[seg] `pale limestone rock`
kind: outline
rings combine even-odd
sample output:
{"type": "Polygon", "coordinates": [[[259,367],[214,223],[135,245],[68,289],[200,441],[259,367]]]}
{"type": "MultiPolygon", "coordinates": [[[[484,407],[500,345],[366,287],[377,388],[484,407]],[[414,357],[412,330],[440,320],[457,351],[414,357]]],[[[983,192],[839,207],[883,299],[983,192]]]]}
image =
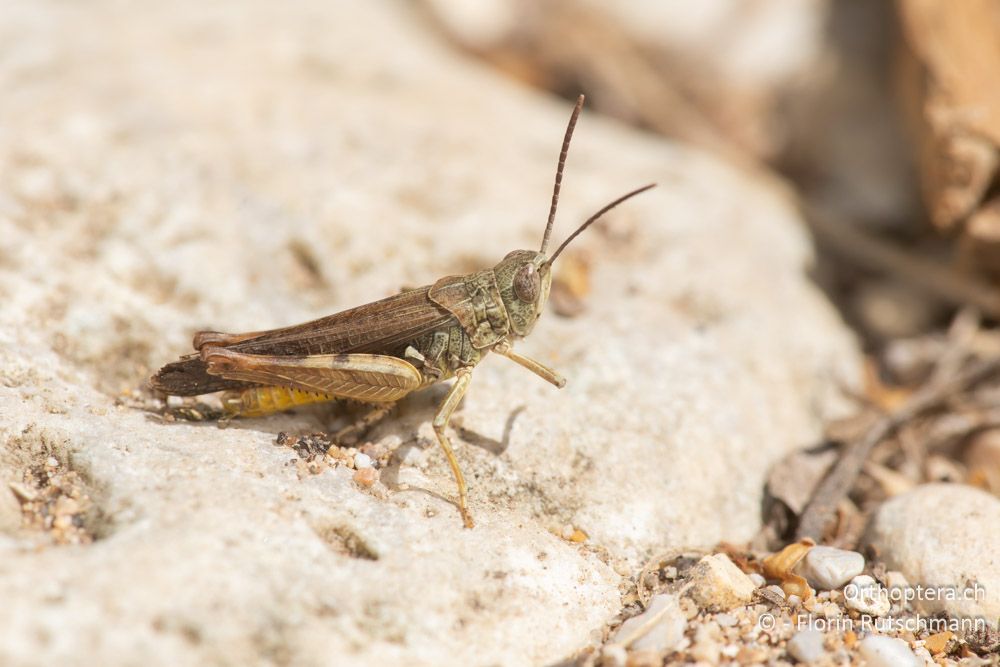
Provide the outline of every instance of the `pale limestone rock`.
{"type": "Polygon", "coordinates": [[[929,484],[892,499],[879,508],[867,530],[865,541],[874,547],[889,568],[902,572],[907,589],[893,595],[910,595],[913,608],[925,614],[944,612],[955,617],[982,617],[993,619],[1000,617],[1000,569],[996,566],[1000,550],[1000,499],[971,487],[955,484],[929,484]]]}
{"type": "Polygon", "coordinates": [[[328,428],[323,409],[231,424],[165,424],[120,400],[160,364],[188,351],[196,329],[250,330],[302,321],[495,262],[514,247],[538,247],[568,105],[522,89],[457,57],[400,4],[307,2],[293,6],[184,2],[128,8],[101,0],[83,5],[45,1],[10,5],[0,23],[0,174],[0,479],[15,479],[53,454],[79,473],[94,506],[86,524],[96,540],[88,546],[36,549],[40,536],[13,534],[0,543],[0,664],[65,664],[84,654],[95,664],[549,664],[574,653],[620,611],[620,581],[664,545],[700,546],[748,540],[758,528],[762,481],[773,462],[820,435],[823,419],[839,409],[839,388],[856,380],[858,352],[838,317],[805,276],[811,252],[800,218],[780,192],[699,153],[584,114],[568,164],[555,240],[609,199],[648,181],[662,184],[583,236],[573,251],[589,254],[593,268],[585,312],[572,320],[547,314],[520,350],[556,367],[570,379],[560,392],[503,359],[488,358],[477,371],[460,415],[467,436],[453,435],[479,525],[464,531],[453,505],[454,483],[429,426],[440,389],[414,397],[368,437],[397,454],[370,490],[354,483],[348,466],[302,473],[275,435],[328,428]],[[557,536],[566,524],[588,536],[582,547],[557,536]]]}

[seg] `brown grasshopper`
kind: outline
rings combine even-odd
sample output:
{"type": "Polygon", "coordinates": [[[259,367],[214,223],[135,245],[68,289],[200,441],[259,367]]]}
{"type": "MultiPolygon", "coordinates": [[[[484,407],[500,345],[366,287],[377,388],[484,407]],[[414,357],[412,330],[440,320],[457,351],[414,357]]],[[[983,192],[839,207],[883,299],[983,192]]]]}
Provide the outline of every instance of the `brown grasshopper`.
{"type": "Polygon", "coordinates": [[[222,402],[227,417],[260,416],[305,404],[351,398],[383,410],[412,392],[453,377],[455,381],[433,419],[433,428],[458,484],[458,506],[467,528],[474,525],[468,509],[466,484],[446,433],[449,420],[470,385],[472,370],[489,351],[505,356],[561,389],[567,381],[557,372],[512,350],[512,340],[529,335],[549,296],[553,262],[572,240],[608,211],[632,197],[653,187],[653,183],[621,196],[590,217],[557,248],[550,258],[545,255],[553,226],[569,144],[584,101],[581,94],[572,113],[561,148],[548,218],[540,251],[513,250],[494,267],[466,275],[444,277],[432,285],[404,291],[396,295],[303,324],[279,329],[238,334],[205,331],[195,334],[193,344],[197,352],[165,366],[150,380],[151,388],[169,395],[190,396],[223,391],[222,402]]]}

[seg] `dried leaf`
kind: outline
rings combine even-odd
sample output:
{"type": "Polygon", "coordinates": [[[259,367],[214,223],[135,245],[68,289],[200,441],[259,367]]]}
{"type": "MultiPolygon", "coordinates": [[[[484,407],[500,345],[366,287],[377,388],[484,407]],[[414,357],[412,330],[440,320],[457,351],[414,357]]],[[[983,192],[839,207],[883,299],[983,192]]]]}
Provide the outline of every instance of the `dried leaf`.
{"type": "Polygon", "coordinates": [[[939,632],[928,637],[924,641],[924,645],[931,655],[935,655],[944,652],[949,643],[955,635],[950,631],[939,632]]]}
{"type": "Polygon", "coordinates": [[[815,544],[812,540],[806,539],[790,544],[780,551],[765,558],[762,563],[764,576],[769,579],[779,580],[782,588],[786,595],[797,595],[801,600],[805,601],[812,598],[813,592],[804,577],[793,572],[794,568],[815,544]]]}

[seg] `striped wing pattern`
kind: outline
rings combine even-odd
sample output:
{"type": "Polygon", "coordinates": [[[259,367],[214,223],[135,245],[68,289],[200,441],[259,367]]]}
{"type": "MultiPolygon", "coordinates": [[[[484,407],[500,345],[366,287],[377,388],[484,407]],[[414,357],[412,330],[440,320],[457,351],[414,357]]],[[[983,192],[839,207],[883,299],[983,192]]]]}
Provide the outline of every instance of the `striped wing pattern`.
{"type": "MultiPolygon", "coordinates": [[[[263,332],[258,336],[224,348],[244,354],[276,356],[334,355],[344,353],[393,354],[401,351],[409,343],[430,331],[449,326],[455,321],[453,315],[427,298],[428,286],[405,292],[368,304],[303,324],[263,332]]],[[[273,378],[268,380],[223,376],[210,372],[207,364],[197,355],[190,355],[163,367],[150,381],[152,388],[171,395],[190,396],[224,390],[239,389],[260,384],[276,384],[273,378]]],[[[277,384],[290,387],[287,380],[277,384]]]]}
{"type": "Polygon", "coordinates": [[[258,384],[283,386],[343,398],[348,398],[368,402],[394,402],[422,385],[422,376],[414,366],[404,360],[386,355],[351,354],[297,356],[278,356],[246,355],[227,348],[218,348],[211,351],[207,357],[208,373],[225,378],[258,384]]]}

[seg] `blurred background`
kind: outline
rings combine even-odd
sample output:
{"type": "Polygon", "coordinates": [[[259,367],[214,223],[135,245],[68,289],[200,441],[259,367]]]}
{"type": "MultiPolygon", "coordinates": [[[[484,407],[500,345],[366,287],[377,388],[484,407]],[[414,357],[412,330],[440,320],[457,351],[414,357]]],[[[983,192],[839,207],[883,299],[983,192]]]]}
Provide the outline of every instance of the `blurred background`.
{"type": "Polygon", "coordinates": [[[752,171],[770,171],[785,182],[810,223],[820,254],[816,277],[876,355],[892,340],[933,332],[948,323],[958,307],[969,305],[994,321],[1000,314],[1000,191],[997,178],[1000,103],[1000,3],[988,0],[947,3],[924,0],[869,2],[865,0],[708,0],[698,3],[495,0],[468,2],[424,0],[422,7],[429,21],[457,48],[474,54],[516,80],[572,98],[585,91],[592,109],[644,129],[700,146],[752,171]]]}

